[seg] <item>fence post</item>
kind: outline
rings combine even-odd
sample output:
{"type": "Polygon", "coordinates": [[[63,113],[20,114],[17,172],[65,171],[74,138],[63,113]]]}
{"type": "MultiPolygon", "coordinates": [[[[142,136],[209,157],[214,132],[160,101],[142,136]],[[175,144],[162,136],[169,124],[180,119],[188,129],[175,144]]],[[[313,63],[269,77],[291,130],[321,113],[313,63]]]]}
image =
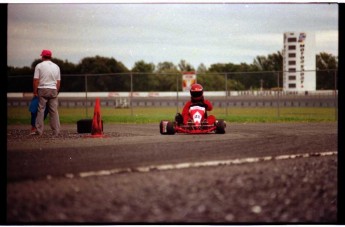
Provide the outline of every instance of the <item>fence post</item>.
{"type": "Polygon", "coordinates": [[[225,73],[225,98],[226,112],[226,116],[228,116],[228,102],[227,98],[228,94],[227,80],[228,76],[227,78],[227,73],[225,73]]]}
{"type": "Polygon", "coordinates": [[[278,99],[277,104],[277,115],[279,119],[280,117],[280,87],[279,89],[280,84],[279,75],[280,77],[280,73],[278,70],[277,76],[278,74],[277,78],[277,82],[278,86],[277,92],[278,96],[277,94],[278,99]]]}
{"type": "Polygon", "coordinates": [[[336,122],[338,119],[338,113],[337,98],[337,70],[334,70],[334,85],[335,83],[334,90],[334,100],[335,106],[334,104],[335,108],[335,118],[336,122]]]}
{"type": "Polygon", "coordinates": [[[131,70],[130,72],[130,105],[131,113],[131,117],[133,117],[133,108],[132,104],[133,92],[133,75],[131,70]]]}
{"type": "Polygon", "coordinates": [[[88,116],[88,97],[87,93],[88,95],[88,91],[87,86],[88,88],[87,83],[87,74],[84,75],[85,81],[85,99],[86,99],[85,103],[86,115],[86,119],[88,116]]]}
{"type": "Polygon", "coordinates": [[[176,74],[176,104],[177,102],[176,107],[176,113],[179,113],[178,104],[179,106],[179,93],[178,95],[179,91],[179,85],[178,87],[179,81],[178,79],[179,75],[179,74],[176,74]]]}

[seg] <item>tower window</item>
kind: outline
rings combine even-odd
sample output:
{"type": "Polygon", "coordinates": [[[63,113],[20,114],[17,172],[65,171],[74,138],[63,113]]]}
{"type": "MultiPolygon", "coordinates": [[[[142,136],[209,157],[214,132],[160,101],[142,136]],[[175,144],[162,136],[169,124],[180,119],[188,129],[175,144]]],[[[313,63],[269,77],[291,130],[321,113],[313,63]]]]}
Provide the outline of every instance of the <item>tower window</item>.
{"type": "Polygon", "coordinates": [[[296,50],[296,46],[294,45],[289,45],[288,48],[288,50],[296,50]]]}
{"type": "Polygon", "coordinates": [[[296,57],[296,53],[290,53],[289,52],[288,57],[292,57],[290,58],[295,57],[296,57]]]}
{"type": "Polygon", "coordinates": [[[292,83],[290,83],[289,86],[289,88],[296,88],[296,84],[292,83]]]}
{"type": "Polygon", "coordinates": [[[291,65],[296,65],[296,61],[289,61],[288,64],[291,65]]]}
{"type": "Polygon", "coordinates": [[[288,42],[297,42],[297,38],[293,37],[295,38],[288,38],[288,42]]]}
{"type": "Polygon", "coordinates": [[[289,76],[289,80],[296,80],[296,76],[289,76]]]}

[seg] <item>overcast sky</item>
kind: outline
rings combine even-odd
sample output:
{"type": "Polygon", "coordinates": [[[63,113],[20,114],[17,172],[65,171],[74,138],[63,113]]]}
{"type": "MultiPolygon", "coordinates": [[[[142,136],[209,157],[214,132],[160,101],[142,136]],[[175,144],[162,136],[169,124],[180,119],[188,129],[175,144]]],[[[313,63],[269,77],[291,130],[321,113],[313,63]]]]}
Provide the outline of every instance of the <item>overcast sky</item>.
{"type": "Polygon", "coordinates": [[[30,66],[34,60],[40,58],[41,49],[51,49],[54,57],[77,64],[85,57],[101,56],[112,57],[121,62],[131,69],[137,61],[143,60],[148,63],[157,63],[167,61],[172,62],[176,65],[183,59],[196,68],[203,62],[207,67],[215,63],[253,63],[254,58],[259,55],[266,55],[283,50],[283,32],[311,32],[315,34],[316,48],[316,53],[325,52],[338,56],[338,7],[337,3],[329,4],[318,3],[313,4],[183,4],[45,4],[8,4],[8,65],[17,67],[30,66]]]}

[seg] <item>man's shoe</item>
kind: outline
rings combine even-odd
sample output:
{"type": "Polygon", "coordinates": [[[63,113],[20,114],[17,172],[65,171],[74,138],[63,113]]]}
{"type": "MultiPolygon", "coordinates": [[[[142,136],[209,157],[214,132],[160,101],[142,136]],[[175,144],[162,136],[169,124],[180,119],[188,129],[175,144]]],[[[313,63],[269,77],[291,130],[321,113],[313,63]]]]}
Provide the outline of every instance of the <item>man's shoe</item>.
{"type": "Polygon", "coordinates": [[[32,127],[30,133],[30,135],[36,135],[37,133],[37,129],[34,127],[32,127]]]}

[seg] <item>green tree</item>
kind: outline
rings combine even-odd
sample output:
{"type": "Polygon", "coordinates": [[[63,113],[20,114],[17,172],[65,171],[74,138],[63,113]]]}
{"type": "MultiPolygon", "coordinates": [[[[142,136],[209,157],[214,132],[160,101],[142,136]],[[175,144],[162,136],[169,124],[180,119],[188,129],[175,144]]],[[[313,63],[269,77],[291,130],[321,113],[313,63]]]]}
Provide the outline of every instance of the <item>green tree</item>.
{"type": "Polygon", "coordinates": [[[263,71],[269,71],[270,65],[269,61],[266,56],[257,56],[254,60],[253,65],[256,66],[258,70],[263,71]]]}
{"type": "Polygon", "coordinates": [[[10,92],[32,92],[33,86],[33,80],[34,70],[31,68],[26,66],[21,68],[17,67],[9,66],[7,68],[7,91],[10,92]]]}
{"type": "Polygon", "coordinates": [[[197,77],[197,82],[201,84],[206,91],[224,91],[225,87],[225,76],[221,74],[217,73],[206,73],[204,74],[198,74],[197,77]]]}
{"type": "Polygon", "coordinates": [[[97,55],[98,56],[92,57],[87,57],[82,59],[81,61],[78,65],[78,71],[81,73],[91,74],[110,73],[117,73],[128,72],[128,69],[120,62],[119,62],[113,58],[102,57],[97,55]]]}
{"type": "Polygon", "coordinates": [[[278,53],[269,54],[268,57],[269,60],[271,65],[270,66],[270,70],[273,71],[282,71],[283,67],[283,57],[282,52],[278,51],[276,52],[278,53]]]}
{"type": "MultiPolygon", "coordinates": [[[[231,63],[215,63],[217,64],[212,64],[209,69],[209,73],[218,73],[227,74],[227,84],[228,90],[244,90],[246,86],[243,84],[249,84],[247,87],[249,88],[250,86],[250,79],[251,79],[250,75],[245,75],[238,72],[248,71],[252,71],[252,67],[251,66],[246,64],[247,63],[242,63],[238,65],[231,63]]],[[[220,89],[224,89],[223,86],[225,85],[222,85],[220,89]]]]}
{"type": "Polygon", "coordinates": [[[129,71],[122,63],[112,58],[103,57],[99,56],[94,57],[89,57],[83,58],[77,67],[79,73],[84,74],[110,74],[108,75],[95,75],[87,77],[88,87],[88,91],[122,91],[125,86],[129,91],[128,84],[126,87],[126,81],[130,81],[123,76],[115,76],[114,73],[128,73],[129,71]]]}
{"type": "Polygon", "coordinates": [[[317,70],[333,70],[338,68],[338,61],[336,57],[331,54],[323,52],[322,52],[316,55],[316,64],[317,70]]]}
{"type": "Polygon", "coordinates": [[[162,62],[157,64],[156,73],[154,76],[154,81],[151,82],[155,85],[154,86],[155,90],[160,91],[176,91],[176,86],[177,82],[176,77],[180,77],[182,75],[181,74],[176,65],[175,65],[171,62],[162,62]]]}
{"type": "Polygon", "coordinates": [[[161,62],[157,64],[156,72],[159,73],[174,73],[178,72],[178,68],[171,62],[170,62],[164,61],[166,62],[161,62]]]}
{"type": "MultiPolygon", "coordinates": [[[[52,58],[51,61],[58,65],[62,74],[71,74],[78,73],[77,65],[68,61],[69,60],[64,60],[64,61],[60,59],[56,58],[52,58]]],[[[31,68],[34,69],[38,63],[40,63],[43,61],[40,59],[35,59],[31,65],[31,68]]]]}
{"type": "Polygon", "coordinates": [[[245,88],[243,84],[237,80],[228,79],[227,82],[227,90],[230,91],[238,91],[245,90],[245,88]]]}
{"type": "Polygon", "coordinates": [[[180,60],[180,64],[179,62],[178,66],[181,72],[186,72],[195,71],[194,67],[189,63],[185,60],[180,60]]]}
{"type": "Polygon", "coordinates": [[[133,90],[138,91],[147,91],[154,90],[154,89],[151,85],[154,79],[154,75],[153,74],[155,69],[155,65],[152,63],[146,63],[146,62],[142,60],[137,62],[136,62],[133,68],[132,69],[133,74],[134,72],[133,79],[133,90]]]}
{"type": "Polygon", "coordinates": [[[7,74],[8,76],[19,75],[33,75],[34,71],[34,69],[27,66],[22,67],[22,68],[10,66],[8,66],[7,69],[7,74]]]}
{"type": "Polygon", "coordinates": [[[283,57],[281,52],[279,51],[276,53],[270,54],[266,57],[267,56],[257,56],[254,60],[253,65],[257,67],[259,71],[282,71],[283,67],[283,57]]]}
{"type": "Polygon", "coordinates": [[[338,61],[336,57],[331,54],[323,52],[320,52],[322,53],[316,55],[316,70],[317,68],[316,77],[316,88],[319,89],[334,89],[335,87],[335,83],[337,78],[337,74],[335,77],[335,73],[337,73],[338,65],[338,61]]]}
{"type": "Polygon", "coordinates": [[[221,63],[214,63],[216,64],[211,64],[211,66],[210,66],[208,71],[211,72],[226,73],[231,72],[235,72],[236,70],[236,65],[232,63],[225,63],[227,64],[221,63]]]}
{"type": "Polygon", "coordinates": [[[202,63],[198,66],[197,71],[197,73],[206,73],[207,71],[207,67],[202,63]]]}
{"type": "MultiPolygon", "coordinates": [[[[255,81],[251,81],[256,85],[261,84],[262,80],[264,84],[264,88],[266,88],[270,89],[278,86],[277,82],[277,77],[275,72],[279,72],[282,71],[283,67],[283,57],[281,52],[277,50],[277,53],[273,53],[268,55],[267,57],[265,56],[257,56],[254,60],[252,65],[258,69],[258,71],[263,71],[263,72],[252,77],[255,77],[255,81]]],[[[282,81],[282,74],[280,74],[280,81],[282,81]]]]}

